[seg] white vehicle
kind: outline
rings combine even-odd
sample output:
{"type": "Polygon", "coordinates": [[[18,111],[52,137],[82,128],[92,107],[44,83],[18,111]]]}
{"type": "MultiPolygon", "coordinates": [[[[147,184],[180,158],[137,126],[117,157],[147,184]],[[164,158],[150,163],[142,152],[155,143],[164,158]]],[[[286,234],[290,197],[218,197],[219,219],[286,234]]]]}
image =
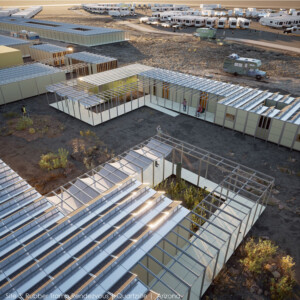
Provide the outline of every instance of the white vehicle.
{"type": "Polygon", "coordinates": [[[256,18],[258,15],[258,10],[257,12],[256,8],[248,8],[247,10],[246,8],[245,15],[247,18],[256,18]]]}
{"type": "Polygon", "coordinates": [[[196,17],[195,20],[195,27],[205,27],[206,23],[206,19],[208,18],[202,17],[196,17]]]}
{"type": "Polygon", "coordinates": [[[238,17],[242,17],[244,15],[243,10],[242,8],[234,8],[233,13],[234,11],[234,15],[238,17]]]}
{"type": "Polygon", "coordinates": [[[228,25],[229,23],[229,28],[232,29],[238,28],[237,27],[237,19],[235,18],[229,18],[228,25]]]}
{"type": "Polygon", "coordinates": [[[225,28],[227,22],[227,18],[220,18],[217,22],[217,28],[225,28]]]}
{"type": "Polygon", "coordinates": [[[190,26],[188,27],[193,26],[195,25],[195,17],[193,16],[185,16],[184,21],[184,25],[186,26],[190,26]]]}
{"type": "Polygon", "coordinates": [[[283,33],[290,34],[300,35],[300,27],[299,27],[293,26],[295,27],[287,28],[283,31],[285,32],[283,33]]]}
{"type": "Polygon", "coordinates": [[[264,17],[259,20],[259,23],[262,25],[271,27],[276,28],[285,28],[289,27],[298,26],[300,25],[300,16],[296,16],[284,15],[286,16],[272,17],[264,17]]]}
{"type": "Polygon", "coordinates": [[[250,20],[249,20],[245,18],[238,18],[237,21],[237,26],[241,28],[242,29],[248,29],[250,26],[250,20]]]}
{"type": "Polygon", "coordinates": [[[161,15],[161,13],[159,12],[153,12],[152,15],[153,18],[157,18],[160,19],[161,15]]]}
{"type": "Polygon", "coordinates": [[[214,17],[212,18],[207,18],[206,23],[206,27],[208,27],[208,28],[216,26],[218,18],[214,17]]]}
{"type": "Polygon", "coordinates": [[[288,15],[287,11],[281,11],[277,12],[271,12],[267,13],[267,15],[265,16],[269,17],[273,17],[286,16],[288,15]]]}
{"type": "Polygon", "coordinates": [[[231,17],[233,14],[233,10],[228,10],[227,13],[228,17],[231,17]]]}
{"type": "Polygon", "coordinates": [[[293,13],[297,10],[293,9],[290,9],[289,11],[289,15],[293,15],[293,13]]]}
{"type": "Polygon", "coordinates": [[[141,23],[144,23],[149,21],[149,17],[142,17],[139,19],[141,23]]]}
{"type": "Polygon", "coordinates": [[[200,9],[203,10],[210,10],[217,9],[221,8],[221,4],[200,4],[200,9]]]}

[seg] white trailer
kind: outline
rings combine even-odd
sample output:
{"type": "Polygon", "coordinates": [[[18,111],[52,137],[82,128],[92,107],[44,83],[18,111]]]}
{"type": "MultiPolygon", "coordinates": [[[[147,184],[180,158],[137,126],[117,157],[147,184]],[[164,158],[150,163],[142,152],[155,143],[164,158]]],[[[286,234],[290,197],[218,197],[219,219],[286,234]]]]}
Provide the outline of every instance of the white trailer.
{"type": "Polygon", "coordinates": [[[208,18],[202,17],[196,17],[195,20],[195,27],[205,27],[206,23],[206,19],[208,18]]]}
{"type": "Polygon", "coordinates": [[[223,18],[225,17],[221,18],[217,21],[217,28],[225,28],[227,22],[227,18],[223,18]]]}
{"type": "Polygon", "coordinates": [[[177,25],[185,25],[185,16],[178,16],[177,19],[177,25]]]}
{"type": "Polygon", "coordinates": [[[206,23],[206,27],[210,28],[211,27],[215,27],[217,23],[218,19],[219,18],[213,17],[211,18],[207,18],[206,23]]]}
{"type": "Polygon", "coordinates": [[[237,28],[237,19],[235,18],[231,18],[233,17],[229,18],[228,24],[230,29],[234,29],[237,28]]]}
{"type": "Polygon", "coordinates": [[[289,27],[298,26],[300,25],[300,16],[296,16],[284,15],[286,16],[272,17],[264,17],[259,20],[260,24],[262,25],[271,27],[276,28],[285,28],[289,27]]]}
{"type": "Polygon", "coordinates": [[[256,18],[258,15],[258,10],[257,12],[256,8],[248,8],[247,10],[246,8],[245,15],[247,18],[256,18]]]}
{"type": "Polygon", "coordinates": [[[211,9],[209,10],[217,9],[221,8],[221,4],[200,4],[200,9],[202,10],[206,10],[211,9]]]}
{"type": "Polygon", "coordinates": [[[185,26],[190,26],[188,27],[193,26],[195,25],[195,17],[193,16],[185,16],[184,23],[185,26]]]}
{"type": "Polygon", "coordinates": [[[245,18],[238,18],[237,21],[237,26],[241,28],[242,29],[248,29],[250,26],[250,20],[245,18]]]}
{"type": "Polygon", "coordinates": [[[160,19],[161,15],[161,13],[159,12],[153,12],[151,17],[154,18],[160,19]]]}
{"type": "Polygon", "coordinates": [[[238,17],[242,17],[244,14],[244,12],[242,8],[234,8],[233,13],[234,11],[234,15],[238,17]]]}

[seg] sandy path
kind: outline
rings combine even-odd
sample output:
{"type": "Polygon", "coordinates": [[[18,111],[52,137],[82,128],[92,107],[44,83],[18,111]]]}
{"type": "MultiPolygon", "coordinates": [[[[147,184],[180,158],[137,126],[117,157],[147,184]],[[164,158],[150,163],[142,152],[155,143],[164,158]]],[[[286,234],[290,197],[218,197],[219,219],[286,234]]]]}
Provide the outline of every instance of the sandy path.
{"type": "Polygon", "coordinates": [[[162,34],[182,36],[192,36],[192,34],[184,33],[180,33],[165,31],[161,31],[152,29],[149,25],[149,27],[142,26],[138,24],[132,23],[128,21],[122,21],[124,22],[119,22],[123,25],[125,25],[134,29],[140,31],[148,33],[162,34]]]}
{"type": "Polygon", "coordinates": [[[280,50],[292,52],[300,54],[300,48],[292,47],[284,45],[279,45],[279,44],[263,42],[255,40],[244,39],[234,38],[228,38],[224,39],[227,41],[231,41],[244,43],[253,45],[258,46],[280,50]]]}

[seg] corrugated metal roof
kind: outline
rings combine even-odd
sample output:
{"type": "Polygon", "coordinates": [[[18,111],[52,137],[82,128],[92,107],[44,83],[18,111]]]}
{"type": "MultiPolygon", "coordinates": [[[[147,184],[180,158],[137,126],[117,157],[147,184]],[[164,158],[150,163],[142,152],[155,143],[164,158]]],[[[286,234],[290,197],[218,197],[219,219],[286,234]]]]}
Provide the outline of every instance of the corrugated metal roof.
{"type": "Polygon", "coordinates": [[[104,72],[91,75],[79,78],[80,81],[85,82],[92,85],[99,86],[119,80],[134,76],[139,74],[147,70],[150,70],[154,68],[145,65],[137,64],[133,64],[127,66],[111,70],[104,72]]]}
{"type": "Polygon", "coordinates": [[[62,71],[56,68],[46,65],[39,63],[33,63],[35,64],[30,64],[13,67],[10,68],[0,69],[0,85],[2,85],[32,78],[35,78],[46,75],[62,72],[62,71]]]}
{"type": "Polygon", "coordinates": [[[79,35],[90,36],[94,35],[111,33],[116,32],[124,32],[121,30],[107,28],[83,25],[79,24],[63,23],[50,21],[31,19],[15,18],[9,17],[5,17],[0,19],[0,23],[13,24],[30,27],[34,29],[37,28],[47,30],[62,32],[74,34],[79,35]]]}
{"type": "Polygon", "coordinates": [[[78,60],[83,62],[95,64],[104,63],[116,60],[116,58],[109,57],[84,51],[82,52],[78,52],[70,54],[67,54],[66,57],[67,57],[78,60]]]}
{"type": "Polygon", "coordinates": [[[29,42],[25,40],[12,37],[4,36],[5,35],[0,35],[0,45],[9,46],[25,44],[29,44],[29,42]]]}
{"type": "Polygon", "coordinates": [[[65,52],[69,51],[68,48],[59,46],[53,44],[43,43],[45,44],[32,45],[30,48],[39,50],[52,53],[65,52]]]}

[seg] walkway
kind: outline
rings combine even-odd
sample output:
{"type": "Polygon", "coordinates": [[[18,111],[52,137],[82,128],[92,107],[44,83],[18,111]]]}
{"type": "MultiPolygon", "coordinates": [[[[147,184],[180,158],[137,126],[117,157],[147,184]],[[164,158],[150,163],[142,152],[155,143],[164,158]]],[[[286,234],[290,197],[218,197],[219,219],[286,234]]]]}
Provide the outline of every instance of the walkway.
{"type": "Polygon", "coordinates": [[[300,54],[300,48],[292,47],[284,45],[277,44],[265,42],[261,42],[261,41],[245,39],[233,38],[225,38],[225,41],[229,41],[238,42],[259,46],[280,50],[292,52],[300,54]]]}
{"type": "Polygon", "coordinates": [[[151,27],[150,26],[148,27],[137,24],[127,21],[122,21],[118,23],[124,25],[125,25],[132,28],[133,29],[144,32],[150,33],[161,34],[169,35],[186,36],[192,36],[192,34],[182,33],[166,31],[162,30],[158,30],[154,29],[151,27]]]}

